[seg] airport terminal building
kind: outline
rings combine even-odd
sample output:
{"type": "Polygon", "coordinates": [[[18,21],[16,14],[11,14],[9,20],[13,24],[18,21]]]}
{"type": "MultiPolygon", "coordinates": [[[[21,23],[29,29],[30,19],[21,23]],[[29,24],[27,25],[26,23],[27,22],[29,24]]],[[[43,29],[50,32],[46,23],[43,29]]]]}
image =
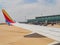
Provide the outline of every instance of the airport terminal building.
{"type": "Polygon", "coordinates": [[[53,24],[51,25],[55,24],[60,23],[60,15],[54,15],[50,16],[45,16],[37,17],[34,19],[30,19],[26,22],[36,24],[44,25],[53,24]]]}

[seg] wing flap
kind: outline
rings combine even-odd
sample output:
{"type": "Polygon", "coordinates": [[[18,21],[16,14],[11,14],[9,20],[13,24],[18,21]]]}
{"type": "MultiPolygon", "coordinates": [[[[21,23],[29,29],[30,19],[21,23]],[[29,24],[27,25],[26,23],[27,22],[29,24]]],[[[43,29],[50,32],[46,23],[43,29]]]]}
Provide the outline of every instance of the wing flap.
{"type": "Polygon", "coordinates": [[[23,37],[35,38],[44,38],[46,37],[37,33],[33,33],[31,34],[26,35],[23,37]]]}

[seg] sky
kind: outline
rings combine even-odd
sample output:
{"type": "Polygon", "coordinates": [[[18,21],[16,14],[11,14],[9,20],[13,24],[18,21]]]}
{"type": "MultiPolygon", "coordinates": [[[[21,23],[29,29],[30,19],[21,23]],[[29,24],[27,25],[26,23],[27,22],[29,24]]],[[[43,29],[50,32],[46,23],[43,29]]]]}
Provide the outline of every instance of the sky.
{"type": "Polygon", "coordinates": [[[3,22],[5,21],[3,20],[5,20],[1,10],[2,10],[3,7],[14,20],[19,22],[20,21],[26,21],[28,19],[34,19],[36,17],[40,16],[53,15],[60,14],[60,0],[0,0],[0,23],[3,22]]]}

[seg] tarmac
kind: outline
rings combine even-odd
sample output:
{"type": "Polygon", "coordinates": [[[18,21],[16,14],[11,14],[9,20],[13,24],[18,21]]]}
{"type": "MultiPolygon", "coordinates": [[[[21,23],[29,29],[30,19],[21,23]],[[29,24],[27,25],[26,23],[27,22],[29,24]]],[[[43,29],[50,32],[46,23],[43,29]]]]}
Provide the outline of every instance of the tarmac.
{"type": "Polygon", "coordinates": [[[6,25],[0,25],[0,45],[47,45],[55,41],[55,40],[45,37],[46,36],[41,37],[41,34],[39,38],[35,37],[31,38],[33,37],[26,37],[24,36],[28,34],[32,32],[31,31],[21,28],[14,26],[9,26],[5,24],[6,25]]]}

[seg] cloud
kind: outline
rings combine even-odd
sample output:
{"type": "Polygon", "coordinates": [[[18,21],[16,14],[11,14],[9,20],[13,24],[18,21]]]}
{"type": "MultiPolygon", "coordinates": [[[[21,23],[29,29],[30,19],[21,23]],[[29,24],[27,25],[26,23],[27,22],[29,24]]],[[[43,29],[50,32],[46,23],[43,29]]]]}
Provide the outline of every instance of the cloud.
{"type": "MultiPolygon", "coordinates": [[[[60,0],[54,0],[56,1],[52,0],[54,1],[50,0],[15,0],[17,1],[13,0],[1,0],[0,3],[0,8],[2,7],[6,9],[6,10],[13,19],[17,21],[25,21],[25,15],[27,19],[29,19],[33,18],[37,16],[41,16],[50,15],[56,14],[60,14],[60,7],[59,3],[60,5],[60,0]],[[42,14],[43,15],[41,15],[41,14],[42,14]]],[[[1,13],[0,14],[1,15],[3,16],[1,16],[0,17],[1,18],[2,17],[2,19],[1,19],[0,20],[1,20],[0,23],[3,19],[4,21],[3,14],[2,15],[1,9],[0,11],[1,13]]]]}

